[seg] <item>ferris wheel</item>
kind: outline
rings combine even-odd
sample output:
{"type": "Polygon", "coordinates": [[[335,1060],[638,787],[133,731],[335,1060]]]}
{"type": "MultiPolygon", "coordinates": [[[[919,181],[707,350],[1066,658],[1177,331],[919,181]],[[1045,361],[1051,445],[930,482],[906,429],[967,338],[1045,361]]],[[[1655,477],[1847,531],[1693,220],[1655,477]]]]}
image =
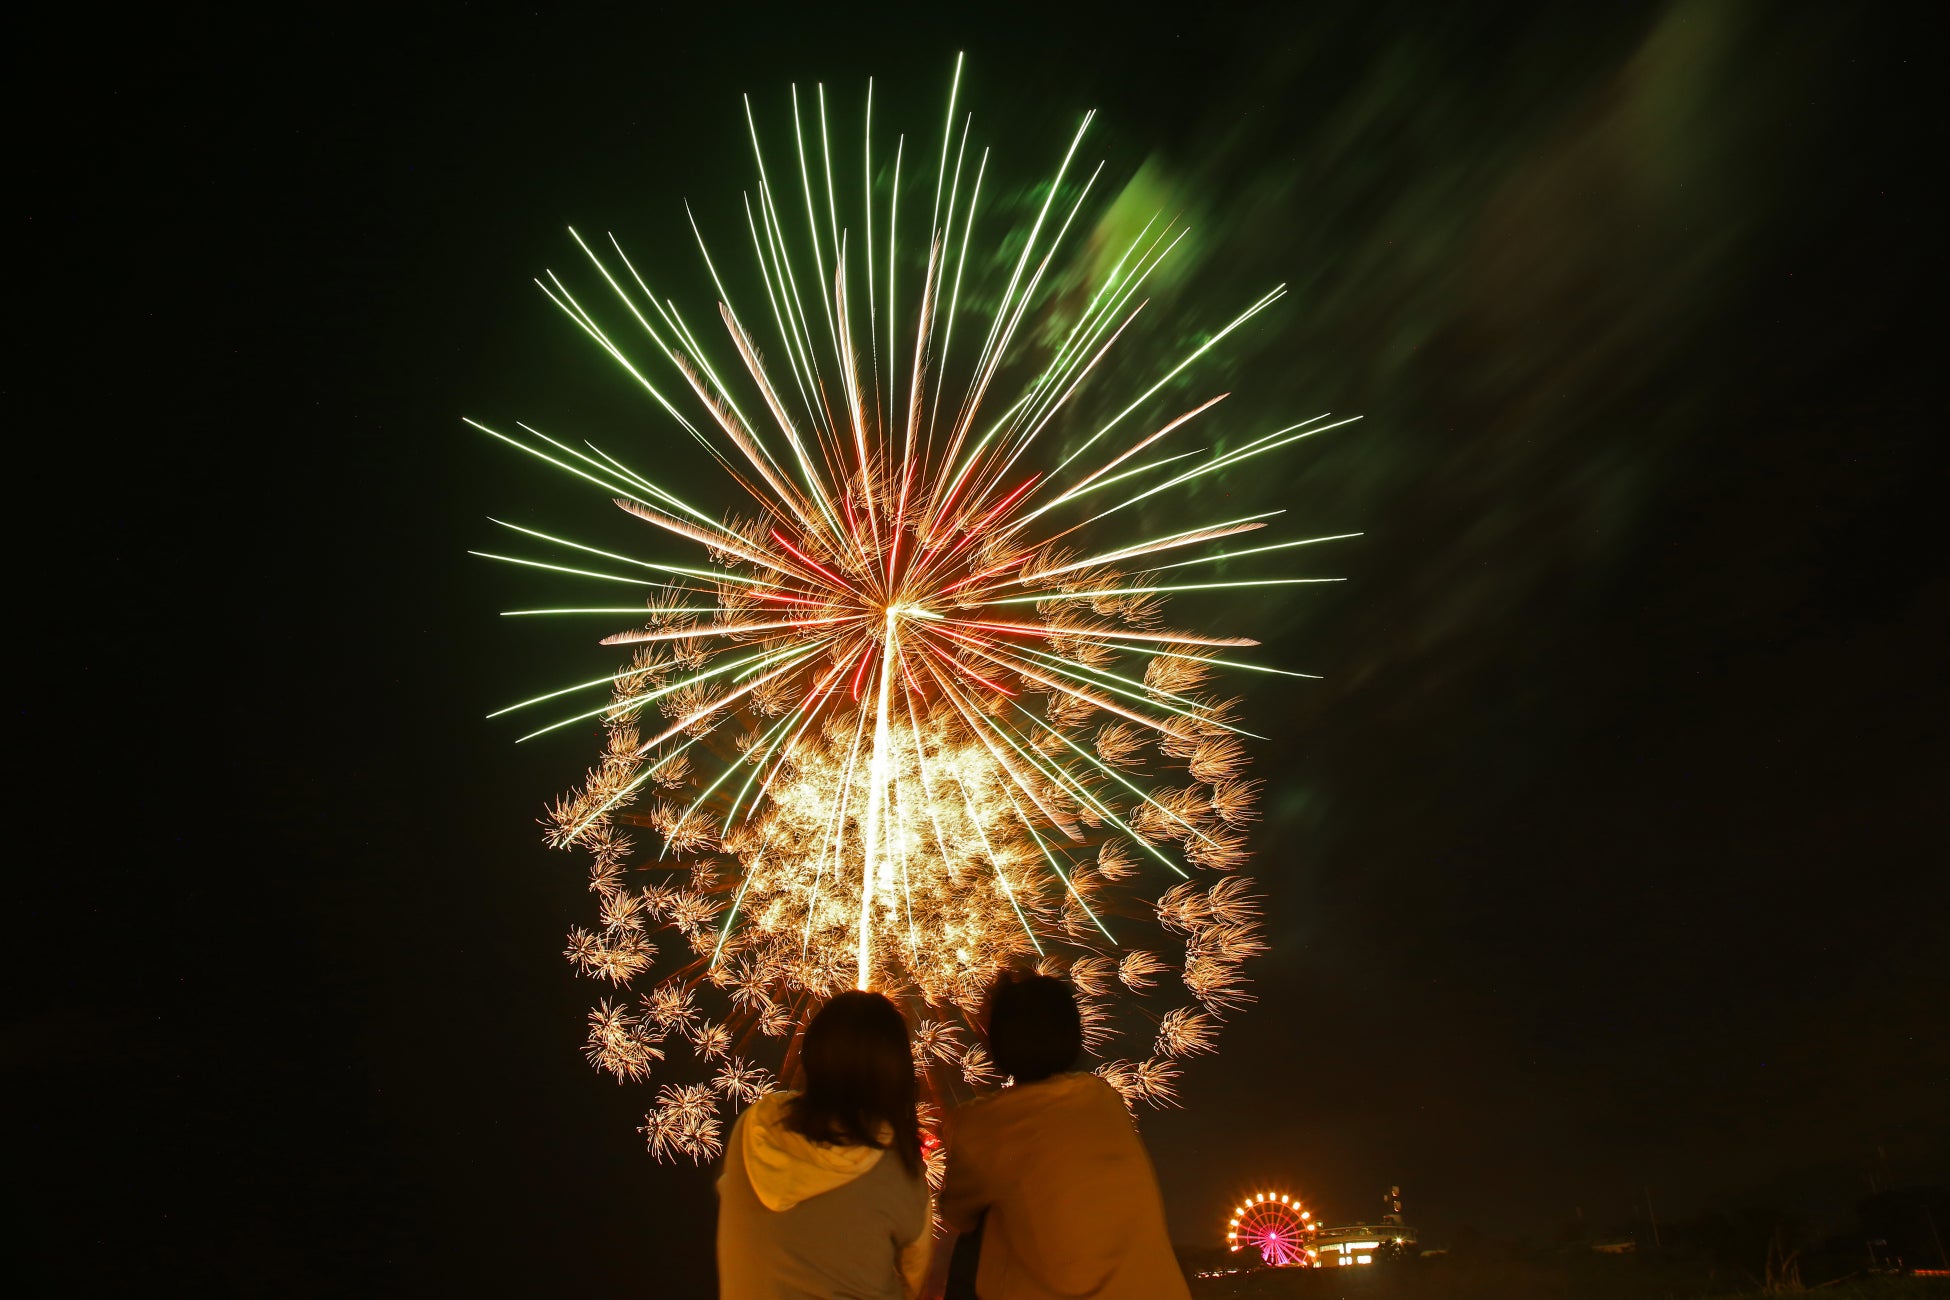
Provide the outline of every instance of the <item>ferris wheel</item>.
{"type": "Polygon", "coordinates": [[[1285,1194],[1267,1192],[1254,1194],[1236,1207],[1228,1223],[1226,1235],[1229,1248],[1236,1252],[1244,1248],[1258,1248],[1264,1264],[1275,1267],[1304,1266],[1312,1263],[1311,1237],[1316,1228],[1310,1211],[1303,1209],[1301,1199],[1285,1194]]]}

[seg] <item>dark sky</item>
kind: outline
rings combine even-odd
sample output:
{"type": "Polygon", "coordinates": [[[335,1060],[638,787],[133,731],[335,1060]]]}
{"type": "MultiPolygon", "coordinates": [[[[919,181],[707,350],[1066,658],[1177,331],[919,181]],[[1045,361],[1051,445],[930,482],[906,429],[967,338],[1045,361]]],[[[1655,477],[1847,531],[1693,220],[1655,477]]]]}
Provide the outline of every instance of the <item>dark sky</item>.
{"type": "Polygon", "coordinates": [[[588,904],[578,867],[540,847],[533,817],[586,761],[587,738],[518,749],[482,713],[587,670],[591,647],[494,617],[532,587],[463,554],[490,539],[489,514],[573,530],[590,505],[463,429],[462,414],[595,433],[703,486],[709,474],[528,283],[575,255],[563,226],[614,231],[689,276],[680,199],[725,215],[748,180],[736,97],[818,80],[851,95],[875,72],[890,115],[931,132],[954,50],[969,51],[965,96],[1023,185],[1079,110],[1100,108],[1115,185],[1184,210],[1200,232],[1161,307],[1210,313],[1283,280],[1293,292],[1218,375],[1267,419],[1337,410],[1365,421],[1207,496],[1288,508],[1309,532],[1365,532],[1331,561],[1350,582],[1242,611],[1278,659],[1326,680],[1253,691],[1269,814],[1256,842],[1276,946],[1217,1057],[1190,1070],[1182,1109],[1144,1121],[1179,1238],[1202,1241],[1238,1193],[1278,1179],[1338,1218],[1368,1214],[1392,1181],[1425,1231],[1548,1235],[1576,1214],[1623,1225],[1647,1186],[1664,1217],[1763,1203],[1836,1219],[1876,1178],[1942,1182],[1950,1163],[1945,991],[1942,237],[1922,197],[1945,152],[1921,29],[1826,7],[1679,1],[1665,6],[1189,6],[1169,21],[1032,6],[906,14],[449,11],[383,20],[328,8],[236,16],[193,4],[137,29],[27,28],[15,253],[28,273],[21,470],[24,661],[44,666],[18,685],[28,990],[5,1036],[45,1226],[83,1239],[65,1269],[202,1276],[212,1292],[706,1290],[713,1208],[707,1172],[651,1164],[632,1131],[644,1101],[578,1060],[586,997],[557,953],[588,904]]]}

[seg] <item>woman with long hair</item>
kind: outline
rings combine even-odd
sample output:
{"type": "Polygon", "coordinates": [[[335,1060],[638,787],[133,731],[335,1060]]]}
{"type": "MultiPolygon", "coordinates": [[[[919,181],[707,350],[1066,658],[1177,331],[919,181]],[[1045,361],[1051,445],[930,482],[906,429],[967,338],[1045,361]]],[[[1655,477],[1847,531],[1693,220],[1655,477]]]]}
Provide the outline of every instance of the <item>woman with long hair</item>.
{"type": "Polygon", "coordinates": [[[922,1166],[914,1063],[906,1025],[898,1008],[881,994],[850,990],[828,1000],[805,1029],[800,1048],[801,1091],[766,1095],[742,1113],[727,1144],[720,1179],[717,1254],[721,1300],[808,1300],[820,1296],[856,1300],[904,1300],[918,1295],[926,1276],[932,1219],[922,1166]]]}

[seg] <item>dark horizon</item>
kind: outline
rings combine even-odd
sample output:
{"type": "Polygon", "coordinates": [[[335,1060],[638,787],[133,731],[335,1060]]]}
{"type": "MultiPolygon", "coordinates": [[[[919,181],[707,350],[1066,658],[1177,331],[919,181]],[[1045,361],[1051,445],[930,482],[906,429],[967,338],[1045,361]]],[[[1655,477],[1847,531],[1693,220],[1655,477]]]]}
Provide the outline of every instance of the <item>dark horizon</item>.
{"type": "Polygon", "coordinates": [[[650,1089],[618,1086],[579,1059],[593,989],[558,956],[588,897],[580,864],[541,846],[536,818],[594,752],[581,733],[520,746],[482,714],[608,661],[575,634],[496,617],[538,586],[474,559],[496,516],[573,526],[595,507],[462,426],[462,416],[531,421],[629,445],[708,495],[712,471],[528,283],[576,254],[563,226],[605,231],[691,277],[683,199],[727,221],[749,172],[738,95],[775,114],[793,80],[853,96],[872,73],[892,119],[932,132],[956,51],[968,52],[963,90],[1012,182],[1040,179],[1055,135],[1096,107],[1108,176],[1178,203],[1202,234],[1170,307],[1197,321],[1282,280],[1292,291],[1221,373],[1256,419],[1359,412],[1363,421],[1214,494],[1356,538],[1319,562],[1347,582],[1224,611],[1276,661],[1324,680],[1228,681],[1264,732],[1251,773],[1269,783],[1253,842],[1274,945],[1216,1055],[1188,1065],[1177,1109],[1140,1116],[1178,1241],[1203,1245],[1241,1195],[1277,1183],[1339,1222],[1370,1218],[1393,1183],[1425,1238],[1549,1236],[1567,1222],[1630,1224],[1649,1190],[1661,1222],[1762,1205],[1839,1227],[1877,1183],[1950,1183],[1943,718],[1950,591],[1936,519],[1944,465],[1942,254],[1929,177],[1944,153],[1918,28],[1820,7],[1675,2],[1636,10],[1366,5],[1216,9],[1180,29],[1019,6],[850,25],[754,11],[728,30],[695,16],[229,14],[197,7],[106,33],[39,20],[20,43],[42,111],[16,227],[37,275],[29,388],[51,398],[22,431],[59,470],[17,480],[47,497],[60,560],[31,564],[32,652],[57,667],[58,691],[28,683],[29,899],[37,988],[8,1026],[9,1075],[46,1098],[26,1113],[44,1228],[86,1243],[66,1267],[140,1278],[180,1270],[237,1291],[710,1287],[711,1170],[652,1163],[634,1132],[650,1089]]]}

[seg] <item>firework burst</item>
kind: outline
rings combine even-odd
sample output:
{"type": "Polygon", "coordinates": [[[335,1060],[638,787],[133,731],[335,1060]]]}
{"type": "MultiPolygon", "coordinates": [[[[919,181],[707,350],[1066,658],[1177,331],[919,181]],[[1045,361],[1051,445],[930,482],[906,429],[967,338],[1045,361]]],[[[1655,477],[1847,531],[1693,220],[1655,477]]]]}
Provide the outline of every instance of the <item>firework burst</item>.
{"type": "Polygon", "coordinates": [[[1240,875],[1257,793],[1237,704],[1209,688],[1218,671],[1283,672],[1236,658],[1251,639],[1168,625],[1164,601],[1181,590],[1274,589],[1324,578],[1197,579],[1197,566],[1335,539],[1232,545],[1280,512],[1211,520],[1147,537],[1116,533],[1140,503],[1349,421],[1318,416],[1220,448],[1180,446],[1223,395],[1159,411],[1176,378],[1282,295],[1277,287],[1154,371],[1140,392],[1108,401],[1090,382],[1145,305],[1144,286],[1185,232],[1157,218],[1075,306],[1060,313],[1049,274],[1098,177],[1072,167],[1091,119],[1085,116],[1028,223],[981,230],[988,151],[970,156],[970,117],[957,117],[959,62],[939,149],[926,239],[902,245],[905,145],[876,171],[870,85],[857,225],[845,225],[824,92],[792,96],[791,160],[769,159],[746,104],[757,174],[745,223],[763,292],[741,311],[692,223],[719,297],[716,353],[622,252],[573,237],[640,343],[626,346],[551,272],[542,290],[721,466],[740,503],[731,511],[696,508],[597,446],[471,425],[593,486],[664,539],[695,548],[682,562],[616,553],[508,524],[527,539],[578,553],[575,564],[492,555],[581,580],[642,588],[643,604],[510,611],[513,615],[610,616],[628,625],[602,640],[629,653],[619,671],[513,705],[502,714],[600,692],[603,700],[528,734],[600,726],[599,760],[546,817],[548,842],[588,853],[598,924],[570,931],[566,957],[612,992],[589,1015],[588,1059],[621,1081],[641,1081],[686,1054],[699,1081],[661,1084],[641,1131],[658,1157],[709,1158],[721,1145],[720,1109],[761,1096],[775,1076],[747,1060],[769,1037],[789,1048],[809,1008],[839,988],[876,987],[903,1002],[917,1031],[917,1067],[936,1097],[998,1078],[969,1025],[990,980],[1013,964],[1067,973],[1081,994],[1088,1049],[1105,1058],[1126,1035],[1151,1055],[1099,1067],[1131,1104],[1173,1105],[1182,1058],[1211,1050],[1222,1018],[1248,1001],[1244,963],[1264,948],[1252,882],[1240,875]],[[633,1003],[614,996],[644,978],[657,981],[633,1003]],[[993,307],[961,309],[979,281],[993,307]],[[653,831],[656,851],[638,848],[628,827],[653,831]],[[777,174],[797,175],[797,193],[774,192],[777,174]]]}

